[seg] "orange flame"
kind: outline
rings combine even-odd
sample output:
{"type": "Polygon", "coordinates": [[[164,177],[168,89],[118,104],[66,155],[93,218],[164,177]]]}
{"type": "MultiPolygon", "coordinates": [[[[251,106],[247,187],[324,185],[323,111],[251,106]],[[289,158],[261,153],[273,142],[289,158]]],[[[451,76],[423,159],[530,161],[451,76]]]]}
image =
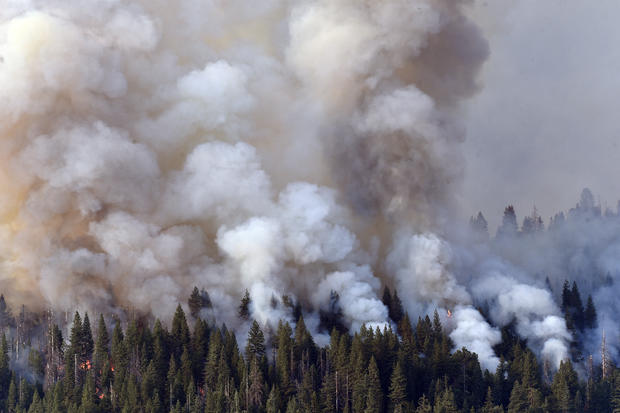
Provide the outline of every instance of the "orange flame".
{"type": "Polygon", "coordinates": [[[451,310],[447,310],[447,314],[448,318],[451,318],[452,317],[452,313],[451,310]]]}

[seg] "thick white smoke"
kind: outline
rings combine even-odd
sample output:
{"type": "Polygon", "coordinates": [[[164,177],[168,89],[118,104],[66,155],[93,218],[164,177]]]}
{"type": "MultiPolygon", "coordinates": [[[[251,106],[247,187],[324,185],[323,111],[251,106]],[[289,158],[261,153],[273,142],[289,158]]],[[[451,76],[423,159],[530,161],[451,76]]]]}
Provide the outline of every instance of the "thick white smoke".
{"type": "MultiPolygon", "coordinates": [[[[479,255],[479,262],[485,262],[478,272],[498,281],[487,285],[501,285],[503,289],[510,284],[504,277],[510,277],[513,285],[518,285],[521,291],[514,291],[522,309],[531,308],[530,314],[537,312],[539,316],[555,316],[560,313],[554,301],[560,303],[564,280],[577,283],[584,307],[588,296],[592,296],[597,313],[598,325],[575,339],[584,344],[584,351],[600,361],[602,335],[606,335],[608,356],[618,360],[618,338],[620,334],[616,315],[620,310],[616,298],[620,292],[618,288],[620,239],[620,220],[618,214],[609,210],[603,213],[588,190],[584,190],[580,202],[566,214],[557,215],[546,231],[518,234],[488,243],[486,252],[479,255]],[[489,255],[503,257],[490,261],[489,255]]],[[[559,329],[546,328],[546,331],[558,331],[557,339],[566,334],[559,329]]],[[[554,325],[565,327],[557,319],[554,325]]]]}
{"type": "Polygon", "coordinates": [[[333,310],[335,296],[345,324],[352,328],[388,325],[387,309],[377,297],[384,284],[395,286],[412,318],[438,308],[455,314],[448,324],[454,343],[478,352],[483,366],[493,370],[498,360],[492,349],[501,335],[473,306],[482,301],[491,304],[493,322],[501,325],[516,316],[519,331],[537,351],[557,363],[566,353],[567,334],[549,295],[514,279],[510,270],[496,274],[476,263],[482,281],[471,283],[460,266],[462,259],[442,234],[454,207],[452,194],[463,172],[459,144],[465,134],[458,120],[460,103],[477,91],[476,75],[489,50],[475,27],[463,14],[463,0],[273,0],[251,5],[247,2],[153,1],[4,1],[0,13],[0,216],[0,245],[2,288],[11,290],[13,299],[68,310],[75,308],[121,312],[129,308],[167,318],[196,285],[209,290],[215,317],[242,332],[247,328],[235,315],[239,299],[247,287],[252,298],[251,317],[270,327],[281,318],[295,322],[284,296],[303,305],[309,326],[318,334],[318,312],[333,310]],[[520,294],[541,296],[534,309],[522,307],[520,294]]]}

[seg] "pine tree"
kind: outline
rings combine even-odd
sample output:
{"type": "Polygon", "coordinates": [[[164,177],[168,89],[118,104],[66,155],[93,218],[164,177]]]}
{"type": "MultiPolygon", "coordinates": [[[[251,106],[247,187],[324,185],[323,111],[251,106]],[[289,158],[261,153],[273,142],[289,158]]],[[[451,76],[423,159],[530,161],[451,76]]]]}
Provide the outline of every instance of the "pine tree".
{"type": "Polygon", "coordinates": [[[32,403],[30,404],[30,408],[28,409],[28,413],[44,413],[44,407],[37,391],[35,391],[33,397],[32,403]]]}
{"type": "Polygon", "coordinates": [[[495,405],[493,401],[493,395],[491,389],[491,387],[488,387],[486,395],[485,402],[480,411],[480,413],[503,413],[503,408],[500,406],[495,405]]]}
{"type": "Polygon", "coordinates": [[[80,348],[79,355],[84,359],[90,359],[93,351],[94,344],[92,336],[92,332],[88,315],[86,312],[84,318],[82,325],[79,342],[80,344],[80,348]]]}
{"type": "Polygon", "coordinates": [[[246,320],[249,318],[250,310],[251,299],[249,293],[249,292],[246,288],[244,295],[241,300],[240,304],[238,308],[238,314],[239,318],[246,320]]]}
{"type": "Polygon", "coordinates": [[[431,405],[426,395],[422,395],[418,401],[417,406],[415,413],[432,413],[433,410],[431,405]]]}
{"type": "Polygon", "coordinates": [[[248,361],[249,362],[256,357],[259,360],[264,356],[265,352],[265,342],[264,335],[258,323],[254,320],[248,334],[248,340],[247,345],[245,350],[248,361]]]}
{"type": "Polygon", "coordinates": [[[597,327],[597,315],[595,307],[593,303],[592,297],[593,296],[589,295],[587,301],[586,307],[584,311],[584,324],[585,328],[593,329],[597,327]]]}
{"type": "Polygon", "coordinates": [[[402,409],[407,399],[407,381],[401,366],[401,364],[398,360],[393,370],[390,382],[389,392],[389,396],[390,404],[393,410],[402,409]]]}
{"type": "Polygon", "coordinates": [[[199,291],[195,286],[188,300],[188,308],[189,306],[191,317],[198,318],[201,310],[205,308],[210,308],[212,304],[209,296],[207,292],[203,289],[199,291]]]}
{"type": "Polygon", "coordinates": [[[4,297],[4,295],[0,295],[0,329],[4,334],[7,328],[12,324],[13,318],[9,307],[8,307],[4,297]]]}
{"type": "Polygon", "coordinates": [[[390,289],[386,286],[383,293],[382,300],[383,303],[388,310],[388,312],[391,305],[392,297],[390,289]]]}
{"type": "Polygon", "coordinates": [[[363,412],[366,402],[368,391],[366,372],[366,366],[364,362],[364,356],[360,353],[356,358],[353,375],[352,394],[352,407],[354,412],[363,412]]]}
{"type": "Polygon", "coordinates": [[[293,390],[291,380],[290,382],[291,364],[291,355],[293,350],[292,329],[288,322],[279,321],[276,336],[276,371],[277,377],[282,389],[283,394],[288,397],[293,390]]]}
{"type": "Polygon", "coordinates": [[[83,334],[82,323],[81,317],[76,310],[74,317],[73,323],[70,335],[70,349],[71,353],[77,354],[81,354],[82,334],[83,334]]]}
{"type": "Polygon", "coordinates": [[[475,234],[480,238],[486,240],[489,236],[488,229],[488,225],[486,220],[480,211],[475,218],[473,217],[470,218],[470,227],[475,234]]]}
{"type": "Polygon", "coordinates": [[[6,337],[3,333],[0,345],[0,400],[4,400],[6,398],[9,391],[9,386],[11,381],[10,362],[8,351],[8,346],[6,337]]]}
{"type": "Polygon", "coordinates": [[[620,413],[620,371],[616,371],[614,375],[613,393],[611,395],[611,406],[613,409],[613,413],[620,413]]]}
{"type": "Polygon", "coordinates": [[[209,338],[209,328],[207,324],[204,320],[200,319],[196,321],[191,341],[191,349],[193,373],[194,379],[199,387],[203,385],[203,375],[202,375],[206,360],[209,338]]]}
{"type": "Polygon", "coordinates": [[[179,303],[172,321],[171,336],[172,334],[172,347],[175,358],[179,359],[184,349],[189,346],[190,340],[190,333],[185,314],[180,304],[179,303]]]}
{"type": "Polygon", "coordinates": [[[95,385],[93,375],[91,370],[87,375],[83,388],[80,409],[80,413],[93,413],[97,411],[95,385]]]}
{"type": "Polygon", "coordinates": [[[402,303],[400,299],[396,290],[395,290],[392,296],[391,302],[389,308],[388,306],[389,314],[390,318],[398,325],[402,319],[404,314],[402,303]]]}
{"type": "Polygon", "coordinates": [[[17,388],[15,382],[16,381],[12,378],[9,386],[7,398],[7,407],[9,412],[15,412],[18,404],[18,395],[17,388]]]}
{"type": "Polygon", "coordinates": [[[366,399],[366,407],[363,413],[378,413],[382,412],[383,400],[383,394],[380,379],[379,372],[375,358],[372,356],[368,365],[367,381],[368,391],[366,399]]]}
{"type": "Polygon", "coordinates": [[[576,326],[581,332],[584,328],[584,309],[580,294],[577,286],[576,282],[573,282],[571,292],[571,306],[573,310],[573,316],[576,326]]]}
{"type": "Polygon", "coordinates": [[[264,380],[261,372],[259,366],[257,359],[253,357],[251,364],[251,366],[249,378],[250,382],[249,391],[249,400],[254,410],[258,410],[263,403],[264,391],[264,380]]]}
{"type": "Polygon", "coordinates": [[[103,370],[103,367],[109,359],[109,337],[106,326],[102,313],[99,318],[98,326],[97,331],[97,338],[94,349],[93,363],[97,371],[103,370]]]}
{"type": "Polygon", "coordinates": [[[573,395],[577,392],[578,386],[578,377],[572,366],[572,363],[568,360],[564,361],[561,361],[560,366],[553,379],[551,386],[553,397],[553,404],[555,409],[559,412],[566,413],[572,411],[573,401],[572,395],[573,395]]]}
{"type": "Polygon", "coordinates": [[[435,413],[457,413],[458,411],[454,398],[454,393],[450,387],[445,387],[445,389],[439,393],[438,397],[436,397],[435,404],[433,411],[435,413]]]}
{"type": "Polygon", "coordinates": [[[335,372],[330,372],[324,376],[320,391],[321,391],[321,398],[322,412],[327,413],[340,411],[337,405],[341,404],[337,400],[336,393],[336,389],[337,389],[335,372]]]}
{"type": "Polygon", "coordinates": [[[280,393],[277,385],[273,385],[271,389],[266,404],[266,413],[280,413],[281,409],[281,405],[282,403],[280,397],[280,393]]]}
{"type": "Polygon", "coordinates": [[[516,214],[513,206],[510,205],[505,208],[502,220],[502,225],[498,229],[497,233],[497,237],[508,237],[517,235],[518,228],[516,214]]]}

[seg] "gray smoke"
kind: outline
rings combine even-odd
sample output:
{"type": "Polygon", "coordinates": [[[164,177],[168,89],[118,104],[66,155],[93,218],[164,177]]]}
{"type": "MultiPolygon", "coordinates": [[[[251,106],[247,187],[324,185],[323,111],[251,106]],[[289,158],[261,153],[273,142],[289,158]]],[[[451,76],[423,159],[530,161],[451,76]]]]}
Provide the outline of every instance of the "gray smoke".
{"type": "Polygon", "coordinates": [[[477,74],[488,53],[487,43],[462,10],[467,1],[443,0],[274,0],[251,4],[237,0],[225,2],[177,1],[3,1],[0,10],[0,218],[1,287],[14,301],[63,310],[119,311],[133,309],[167,319],[196,286],[207,289],[213,303],[213,316],[234,328],[242,338],[249,325],[236,317],[236,308],[245,288],[252,294],[251,316],[270,328],[279,318],[294,322],[288,302],[300,302],[319,343],[327,338],[318,331],[318,310],[329,310],[336,292],[344,321],[350,328],[388,325],[387,309],[377,297],[383,285],[396,286],[412,318],[439,309],[455,343],[478,352],[483,366],[493,370],[498,360],[491,347],[500,341],[499,332],[473,307],[482,300],[497,309],[493,322],[501,325],[516,316],[520,334],[530,339],[530,345],[556,364],[565,356],[568,337],[552,301],[535,310],[515,304],[517,295],[535,293],[547,301],[551,296],[517,280],[510,267],[490,272],[480,265],[495,253],[452,245],[447,236],[456,203],[453,196],[463,174],[461,107],[478,89],[477,74]],[[471,267],[493,286],[467,278],[471,267]]]}

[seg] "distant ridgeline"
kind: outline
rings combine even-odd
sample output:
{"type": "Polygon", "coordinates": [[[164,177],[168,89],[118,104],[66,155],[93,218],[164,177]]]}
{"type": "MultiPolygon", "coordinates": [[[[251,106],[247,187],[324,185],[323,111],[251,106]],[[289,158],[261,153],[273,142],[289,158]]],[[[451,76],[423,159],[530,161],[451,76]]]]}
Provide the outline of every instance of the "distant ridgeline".
{"type": "MultiPolygon", "coordinates": [[[[590,356],[584,363],[579,342],[573,345],[573,357],[588,368],[579,375],[570,360],[562,362],[558,371],[552,372],[546,363],[541,364],[510,324],[502,329],[502,342],[494,348],[501,360],[496,372],[482,371],[476,354],[463,348],[451,354],[453,343],[442,327],[438,313],[412,322],[403,310],[397,293],[386,289],[382,298],[398,331],[362,328],[351,337],[340,324],[338,314],[322,314],[322,328],[331,330],[331,340],[327,347],[316,346],[298,307],[298,320],[294,327],[281,321],[276,331],[263,332],[258,323],[249,318],[250,295],[246,293],[239,306],[238,317],[249,327],[244,349],[240,348],[233,332],[214,320],[205,321],[201,316],[211,304],[207,292],[195,288],[188,302],[189,318],[179,304],[169,329],[158,320],[153,323],[141,318],[134,318],[125,323],[100,315],[94,330],[87,314],[75,313],[67,338],[51,317],[29,313],[23,306],[17,318],[13,316],[4,299],[0,296],[0,320],[4,332],[0,347],[0,410],[6,412],[285,412],[535,412],[610,412],[620,410],[620,373],[606,356],[603,342],[602,363],[595,365],[590,356]]],[[[574,331],[582,331],[596,324],[596,311],[590,298],[583,308],[577,285],[566,282],[562,297],[562,308],[574,331]]]]}

